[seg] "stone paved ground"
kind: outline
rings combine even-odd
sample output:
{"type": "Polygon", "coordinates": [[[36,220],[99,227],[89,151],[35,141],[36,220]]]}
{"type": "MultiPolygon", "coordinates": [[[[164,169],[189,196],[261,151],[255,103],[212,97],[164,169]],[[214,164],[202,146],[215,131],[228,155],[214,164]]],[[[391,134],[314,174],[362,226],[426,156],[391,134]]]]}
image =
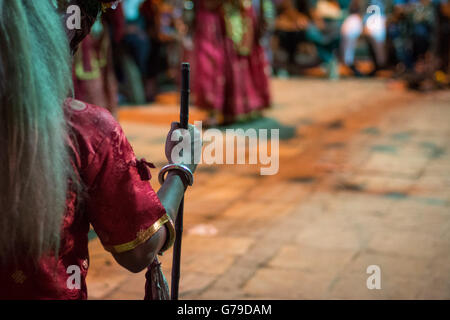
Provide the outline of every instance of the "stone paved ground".
{"type": "MultiPolygon", "coordinates": [[[[282,123],[296,127],[297,137],[280,143],[280,172],[273,176],[260,176],[258,165],[204,166],[198,169],[196,185],[186,193],[185,234],[183,241],[181,299],[399,299],[450,298],[450,106],[450,91],[423,94],[394,90],[383,80],[344,80],[336,82],[314,79],[292,80],[273,80],[274,108],[267,114],[282,123]],[[368,290],[366,267],[377,264],[381,269],[381,290],[368,290]]],[[[131,274],[117,265],[96,239],[90,242],[91,262],[88,284],[90,299],[142,299],[144,290],[144,274],[131,274]]],[[[177,106],[154,106],[153,108],[126,110],[121,113],[121,122],[138,155],[152,160],[159,168],[164,164],[163,145],[168,126],[163,121],[176,118],[177,106]]],[[[171,251],[161,258],[166,275],[170,275],[171,251]]],[[[195,119],[203,115],[195,110],[195,119]]],[[[157,187],[155,177],[152,182],[157,187]]]]}

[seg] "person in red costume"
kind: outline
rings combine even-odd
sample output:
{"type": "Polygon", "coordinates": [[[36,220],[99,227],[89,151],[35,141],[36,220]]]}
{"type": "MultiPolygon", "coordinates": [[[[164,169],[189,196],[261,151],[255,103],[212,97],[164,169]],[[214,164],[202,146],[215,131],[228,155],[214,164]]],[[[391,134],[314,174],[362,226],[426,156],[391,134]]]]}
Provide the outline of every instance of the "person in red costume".
{"type": "Polygon", "coordinates": [[[269,76],[269,67],[263,48],[260,43],[261,32],[251,0],[195,0],[195,5],[193,65],[193,90],[196,105],[202,109],[209,111],[209,125],[230,124],[238,120],[242,120],[261,115],[262,111],[270,107],[269,76]]]}
{"type": "MultiPolygon", "coordinates": [[[[118,263],[132,272],[138,272],[150,265],[158,254],[171,246],[174,232],[173,225],[179,205],[196,165],[192,162],[184,165],[176,163],[168,173],[159,191],[155,193],[149,182],[153,165],[136,157],[120,126],[106,109],[66,97],[71,90],[71,59],[69,47],[74,52],[100,11],[102,3],[92,0],[59,1],[59,5],[79,4],[82,10],[82,28],[65,32],[60,21],[61,17],[51,0],[30,1],[26,0],[0,0],[0,149],[0,186],[0,299],[87,299],[87,291],[85,279],[89,268],[88,233],[91,224],[106,250],[112,253],[118,263]],[[69,278],[74,269],[80,269],[80,285],[69,285],[69,278]]],[[[176,143],[168,139],[165,152],[172,163],[170,155],[176,143]]],[[[200,135],[191,127],[188,133],[176,132],[184,135],[191,134],[193,144],[200,135]]],[[[178,124],[173,122],[169,135],[178,129],[178,124]]]]}
{"type": "Polygon", "coordinates": [[[113,49],[120,45],[124,33],[125,25],[125,21],[121,4],[114,10],[108,10],[103,14],[102,19],[97,20],[91,32],[82,42],[74,57],[73,70],[74,96],[77,99],[106,108],[116,117],[118,106],[118,85],[114,68],[113,49]]]}

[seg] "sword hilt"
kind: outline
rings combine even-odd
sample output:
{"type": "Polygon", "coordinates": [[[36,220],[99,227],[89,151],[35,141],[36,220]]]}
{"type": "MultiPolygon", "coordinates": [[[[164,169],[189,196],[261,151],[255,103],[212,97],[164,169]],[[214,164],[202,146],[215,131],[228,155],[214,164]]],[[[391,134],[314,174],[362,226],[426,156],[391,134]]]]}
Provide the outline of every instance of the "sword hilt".
{"type": "Polygon", "coordinates": [[[188,130],[189,112],[189,106],[190,84],[190,63],[182,63],[181,68],[181,90],[180,113],[180,127],[188,130]]]}

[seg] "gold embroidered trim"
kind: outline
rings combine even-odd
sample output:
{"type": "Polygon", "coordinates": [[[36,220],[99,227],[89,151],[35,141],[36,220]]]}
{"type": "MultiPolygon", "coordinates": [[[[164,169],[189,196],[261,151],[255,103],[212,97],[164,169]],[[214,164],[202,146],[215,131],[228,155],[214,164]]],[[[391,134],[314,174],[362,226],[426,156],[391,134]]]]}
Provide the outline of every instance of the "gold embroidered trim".
{"type": "Polygon", "coordinates": [[[21,270],[16,270],[11,276],[15,283],[19,284],[23,284],[27,278],[23,271],[21,270]]]}
{"type": "Polygon", "coordinates": [[[121,253],[132,250],[138,246],[142,244],[152,237],[164,224],[169,223],[168,226],[170,236],[169,241],[166,241],[166,244],[162,250],[165,251],[167,247],[171,247],[167,245],[172,237],[172,232],[174,239],[175,233],[173,223],[170,217],[166,214],[159,219],[151,226],[145,230],[141,230],[136,234],[136,238],[132,241],[123,244],[111,246],[106,246],[105,249],[113,253],[121,253]]]}
{"type": "Polygon", "coordinates": [[[166,214],[168,218],[167,224],[166,225],[168,229],[169,233],[169,236],[165,244],[161,250],[159,254],[161,255],[166,251],[173,246],[174,242],[175,242],[176,234],[174,223],[170,216],[166,214]]]}

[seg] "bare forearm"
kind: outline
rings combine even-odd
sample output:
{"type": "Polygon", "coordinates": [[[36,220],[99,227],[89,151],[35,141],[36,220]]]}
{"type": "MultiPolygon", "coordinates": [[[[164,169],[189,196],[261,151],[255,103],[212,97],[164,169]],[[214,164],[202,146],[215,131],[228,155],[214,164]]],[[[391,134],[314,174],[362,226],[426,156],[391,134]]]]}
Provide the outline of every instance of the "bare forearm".
{"type": "Polygon", "coordinates": [[[169,172],[166,179],[164,183],[158,191],[157,194],[161,202],[167,213],[172,219],[175,222],[177,215],[179,206],[184,195],[185,190],[184,185],[180,176],[174,173],[169,172]]]}
{"type": "MultiPolygon", "coordinates": [[[[131,272],[139,272],[146,268],[154,260],[156,256],[161,250],[168,239],[169,233],[166,227],[164,226],[144,243],[136,248],[130,251],[114,255],[117,262],[131,272]]],[[[176,174],[169,172],[165,181],[157,193],[160,200],[168,215],[175,221],[176,219],[179,206],[184,194],[184,185],[180,177],[176,174]]]]}

